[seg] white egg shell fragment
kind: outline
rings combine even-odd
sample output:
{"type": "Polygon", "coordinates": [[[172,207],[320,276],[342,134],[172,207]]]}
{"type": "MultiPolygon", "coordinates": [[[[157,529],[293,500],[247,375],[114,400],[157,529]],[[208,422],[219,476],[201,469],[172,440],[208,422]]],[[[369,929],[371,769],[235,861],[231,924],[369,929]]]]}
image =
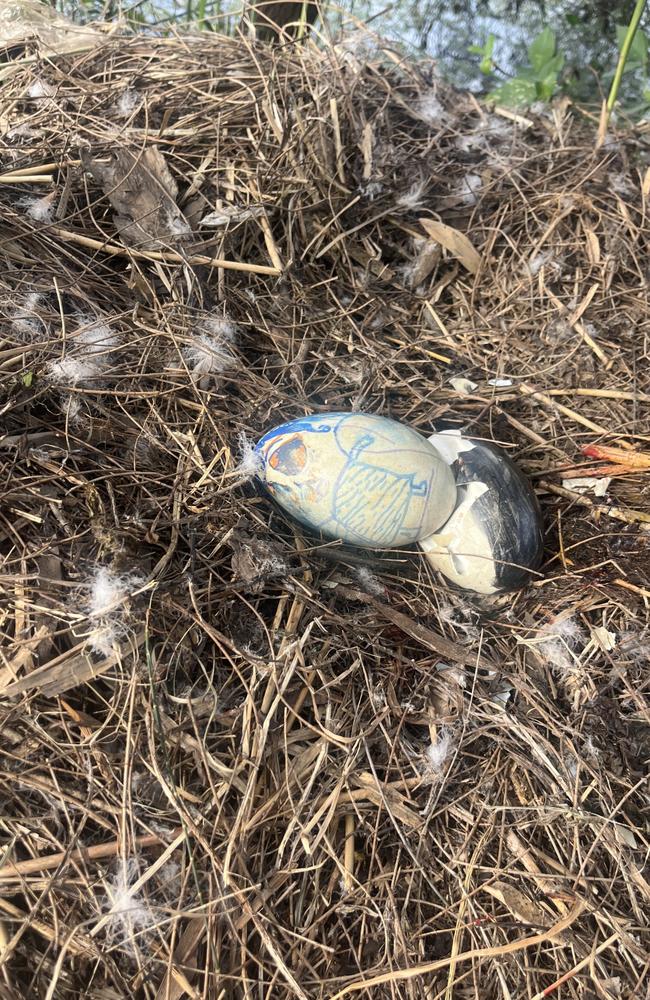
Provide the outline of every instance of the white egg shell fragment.
{"type": "Polygon", "coordinates": [[[501,448],[488,442],[472,441],[452,431],[432,435],[429,440],[448,463],[454,474],[458,492],[457,504],[450,518],[438,531],[419,543],[431,565],[449,581],[464,589],[487,595],[517,589],[529,582],[532,571],[540,564],[543,550],[542,519],[538,501],[528,480],[501,448]]]}
{"type": "Polygon", "coordinates": [[[426,439],[408,426],[376,415],[338,412],[305,416],[284,424],[268,432],[257,444],[258,476],[279,505],[302,523],[331,537],[363,547],[382,548],[410,544],[428,536],[447,520],[456,503],[456,486],[449,466],[426,439]]]}

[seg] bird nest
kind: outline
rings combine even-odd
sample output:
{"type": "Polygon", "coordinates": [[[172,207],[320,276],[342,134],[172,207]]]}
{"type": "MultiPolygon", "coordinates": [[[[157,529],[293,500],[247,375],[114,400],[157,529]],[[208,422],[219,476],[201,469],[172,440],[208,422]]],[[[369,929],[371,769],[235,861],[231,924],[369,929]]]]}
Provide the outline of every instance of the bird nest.
{"type": "Polygon", "coordinates": [[[48,57],[16,52],[2,91],[2,389],[2,664],[0,668],[2,843],[0,915],[3,988],[14,997],[286,998],[381,997],[640,997],[647,958],[647,818],[649,526],[648,146],[642,130],[627,129],[596,144],[597,121],[561,102],[525,116],[487,108],[363,33],[333,45],[259,43],[204,33],[200,36],[108,38],[83,51],[48,57]],[[257,490],[251,444],[271,426],[307,412],[352,409],[392,416],[427,434],[446,427],[499,442],[532,478],[545,514],[545,564],[527,590],[482,600],[444,587],[415,551],[369,552],[308,535],[257,490]]]}

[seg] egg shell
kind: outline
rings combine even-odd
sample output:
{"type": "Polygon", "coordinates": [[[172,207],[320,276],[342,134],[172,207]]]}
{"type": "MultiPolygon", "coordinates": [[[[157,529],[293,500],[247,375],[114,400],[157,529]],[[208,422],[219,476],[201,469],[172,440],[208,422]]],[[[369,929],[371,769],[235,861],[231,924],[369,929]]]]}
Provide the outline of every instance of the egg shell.
{"type": "Polygon", "coordinates": [[[282,424],[265,434],[255,447],[259,467],[258,476],[281,507],[308,527],[357,546],[381,548],[410,544],[429,535],[448,519],[456,503],[456,487],[451,469],[427,439],[406,425],[377,415],[337,412],[311,415],[282,424]]]}
{"type": "Polygon", "coordinates": [[[420,545],[431,565],[451,582],[464,589],[484,594],[491,594],[520,588],[530,581],[531,573],[540,564],[543,550],[542,517],[537,499],[529,481],[502,449],[492,443],[468,439],[455,432],[443,432],[432,436],[428,439],[445,459],[453,471],[458,490],[457,504],[449,520],[431,536],[420,541],[420,545]]]}

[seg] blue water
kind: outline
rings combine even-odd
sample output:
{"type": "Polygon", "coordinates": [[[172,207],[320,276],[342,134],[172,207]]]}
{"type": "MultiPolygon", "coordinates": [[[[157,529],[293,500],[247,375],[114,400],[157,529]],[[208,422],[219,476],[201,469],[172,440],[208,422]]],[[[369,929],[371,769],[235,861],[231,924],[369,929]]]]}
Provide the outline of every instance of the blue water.
{"type": "MultiPolygon", "coordinates": [[[[601,17],[608,17],[610,22],[605,28],[596,13],[598,2],[592,5],[593,12],[577,20],[576,11],[589,11],[589,6],[580,0],[522,0],[512,14],[514,4],[501,0],[340,0],[340,5],[328,4],[325,30],[337,34],[342,28],[353,29],[361,22],[407,54],[435,59],[440,75],[455,84],[478,92],[506,79],[527,62],[526,46],[548,24],[556,33],[559,47],[566,57],[565,77],[571,81],[571,93],[578,97],[599,95],[599,86],[606,89],[616,61],[615,21],[627,21],[633,4],[624,0],[612,0],[601,17]],[[496,37],[493,57],[499,71],[488,81],[479,71],[479,57],[468,52],[471,44],[483,45],[490,33],[496,37]]],[[[128,5],[121,0],[59,0],[59,6],[76,20],[86,20],[112,13],[143,21],[147,26],[157,25],[163,30],[172,24],[177,26],[186,20],[189,1],[191,15],[196,13],[198,0],[138,0],[128,5]]],[[[241,0],[206,0],[206,14],[215,28],[233,32],[240,20],[241,0]]],[[[642,22],[650,38],[650,4],[642,22]]],[[[648,82],[639,79],[639,93],[648,82]]]]}

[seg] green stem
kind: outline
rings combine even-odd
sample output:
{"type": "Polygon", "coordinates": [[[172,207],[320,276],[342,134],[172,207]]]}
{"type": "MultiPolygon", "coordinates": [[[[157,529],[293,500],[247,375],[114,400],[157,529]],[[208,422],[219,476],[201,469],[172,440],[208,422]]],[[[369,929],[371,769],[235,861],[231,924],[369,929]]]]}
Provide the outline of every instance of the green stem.
{"type": "Polygon", "coordinates": [[[630,20],[620,53],[614,77],[611,86],[606,106],[608,117],[612,110],[616,101],[621,81],[631,46],[639,24],[642,15],[646,5],[646,0],[637,0],[634,11],[630,20]]]}

